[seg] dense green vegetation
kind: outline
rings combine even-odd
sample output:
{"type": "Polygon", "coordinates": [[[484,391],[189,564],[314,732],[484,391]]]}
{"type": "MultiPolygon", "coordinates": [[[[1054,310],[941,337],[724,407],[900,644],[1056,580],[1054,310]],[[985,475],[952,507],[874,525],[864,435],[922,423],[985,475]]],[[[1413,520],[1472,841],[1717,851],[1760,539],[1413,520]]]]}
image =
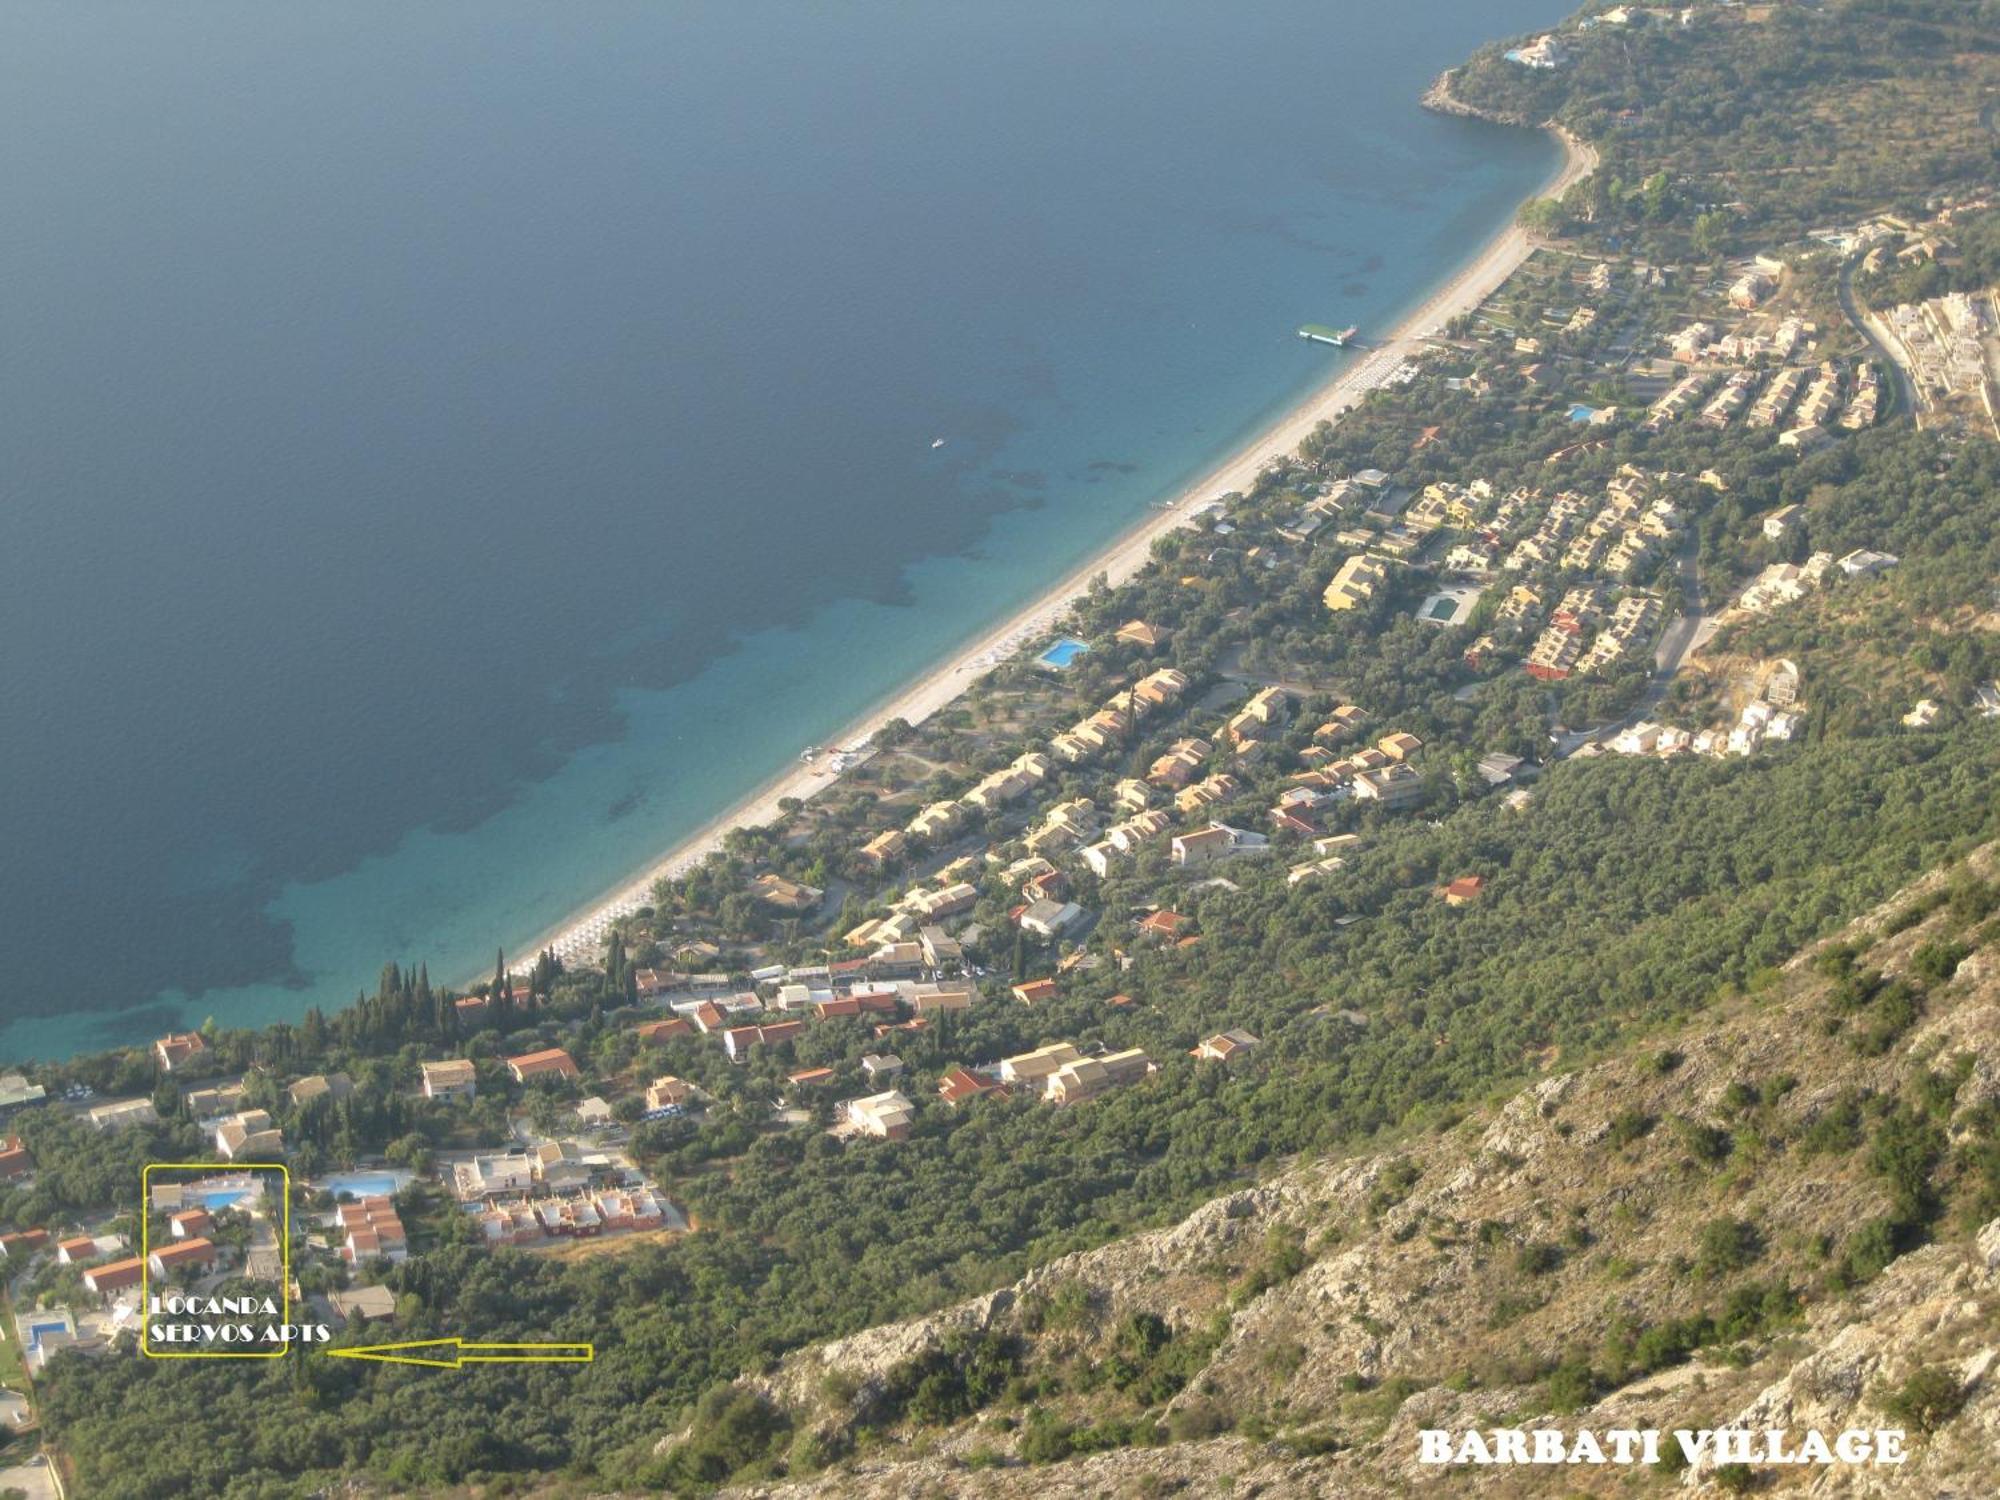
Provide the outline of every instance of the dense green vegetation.
{"type": "MultiPolygon", "coordinates": [[[[636,1042],[632,971],[696,932],[725,969],[755,943],[768,958],[811,959],[905,879],[854,858],[875,785],[793,824],[735,834],[726,853],[665,890],[600,976],[535,965],[529,1003],[466,1022],[424,973],[393,969],[351,1010],[259,1032],[215,1032],[202,1063],[163,1088],[142,1054],[82,1058],[45,1076],[155,1098],[165,1123],[102,1136],[51,1106],[19,1118],[40,1170],[33,1189],[0,1192],[9,1225],[135,1204],[140,1165],[198,1151],[178,1084],[244,1073],[310,1170],[374,1153],[420,1167],[434,1150],[503,1142],[510,1110],[551,1121],[579,1088],[511,1085],[496,1059],[560,1040],[598,1081],[679,1073],[720,1101],[705,1119],[642,1126],[634,1150],[702,1230],[574,1260],[463,1245],[463,1217],[416,1194],[408,1209],[422,1254],[389,1272],[403,1336],[592,1340],[592,1365],[429,1372],[302,1357],[271,1368],[62,1359],[40,1389],[46,1418],[91,1496],[293,1496],[355,1471],[413,1488],[523,1473],[697,1491],[734,1473],[807,1472],[842,1455],[730,1380],[804,1344],[988,1290],[1055,1256],[1160,1222],[1292,1160],[1439,1125],[1548,1065],[1584,1061],[1768,979],[1771,967],[1934,865],[2000,834],[2000,733],[1953,712],[1935,734],[1903,734],[1895,718],[1919,690],[1963,700],[2000,668],[1992,631],[1973,628],[2000,573],[2000,449],[1897,428],[1858,436],[1801,461],[1741,428],[1618,429],[1552,476],[1550,456],[1575,442],[1559,395],[1502,366],[1479,401],[1452,383],[1491,363],[1465,350],[1308,442],[1301,469],[1271,474],[1215,528],[1162,538],[1155,570],[1080,605],[1075,628],[1096,641],[1133,617],[1173,629],[1165,652],[1095,649],[1058,683],[1023,665],[898,743],[906,802],[952,793],[1159,662],[1189,673],[1192,700],[1256,680],[1310,685],[1269,766],[1243,774],[1266,797],[1328,706],[1344,697],[1433,743],[1418,817],[1341,808],[1327,825],[1366,835],[1349,868],[1289,886],[1284,857],[1231,864],[1228,882],[1196,888],[1152,852],[1076,894],[1103,918],[1085,966],[1045,1005],[986,1004],[895,1039],[920,1109],[908,1143],[848,1145],[768,1118],[789,1070],[825,1063],[838,1077],[808,1113],[859,1087],[860,1020],[820,1022],[790,1049],[732,1068],[709,1039],[636,1042]],[[1410,618],[1415,580],[1334,621],[1319,602],[1339,549],[1272,556],[1311,478],[1381,465],[1402,480],[1599,488],[1627,462],[1673,473],[1711,600],[1766,563],[1864,546],[1900,553],[1902,566],[1736,628],[1719,649],[1804,664],[1808,741],[1746,761],[1576,761],[1552,768],[1526,812],[1506,808],[1468,769],[1485,750],[1545,755],[1551,724],[1615,720],[1649,685],[1638,668],[1551,685],[1465,663],[1472,625],[1446,631],[1410,618]],[[1148,1048],[1160,1074],[1077,1110],[987,1099],[953,1114],[928,1095],[937,1073],[1060,1038],[1148,1048]],[[758,868],[841,889],[838,919],[775,916],[744,889],[758,868]],[[417,1062],[447,1049],[478,1061],[480,1098],[470,1109],[412,1098],[417,1062]],[[1140,947],[1130,917],[1166,901],[1191,918],[1194,946],[1140,947]],[[1228,1026],[1254,1030],[1264,1047],[1231,1069],[1195,1064],[1185,1049],[1228,1026]],[[356,1094],[293,1108],[283,1078],[342,1069],[356,1094]],[[1761,516],[1797,502],[1807,518],[1784,544],[1761,539],[1761,516]],[[1434,889],[1467,873],[1486,877],[1482,901],[1452,909],[1434,889]]],[[[1778,235],[1992,165],[1990,147],[1945,130],[1919,152],[1882,122],[1893,103],[1984,64],[1994,8],[1880,1],[1587,36],[1568,71],[1538,76],[1488,57],[1460,81],[1469,101],[1538,119],[1551,111],[1606,146],[1606,167],[1553,224],[1653,252],[1719,246],[1712,173],[1744,186],[1728,232],[1778,235]],[[1853,92],[1873,145],[1816,131],[1824,110],[1853,92]]],[[[1897,1098],[1844,1096],[1798,1132],[1802,1152],[1864,1159],[1890,1207],[1830,1250],[1823,1290],[1862,1284],[1957,1213],[2000,1212],[2000,1109],[1954,1151],[1941,1137],[1938,1083],[1897,1098]]],[[[1765,1227],[1728,1214],[1706,1223],[1688,1263],[1707,1309],[1660,1325],[1610,1327],[1594,1346],[1525,1372],[1563,1410],[1622,1380],[1789,1324],[1802,1288],[1765,1277],[1765,1227]]],[[[1035,1412],[1039,1391],[1006,1341],[974,1338],[898,1369],[861,1427],[950,1421],[1006,1398],[1027,1410],[1019,1452],[1031,1460],[1220,1431],[1234,1420],[1211,1401],[1084,1425],[1035,1412]]],[[[1894,980],[1832,954],[1826,1024],[1858,1058],[1879,1057],[1910,1029],[1993,910],[1990,889],[1943,891],[1958,924],[1894,980]]],[[[1223,1332],[1127,1320],[1109,1358],[1064,1380],[1143,1411],[1179,1392],[1223,1332]]],[[[1783,1087],[1742,1082],[1724,1097],[1728,1127],[1634,1108],[1612,1120],[1610,1150],[1664,1139],[1703,1172],[1740,1170],[1783,1087]]],[[[1188,715],[1053,783],[1052,797],[1096,794],[1193,726],[1188,715]]],[[[1239,1303],[1299,1272],[1303,1247],[1275,1241],[1233,1290],[1239,1303]]],[[[1524,1283],[1557,1276],[1582,1246],[1551,1236],[1512,1252],[1524,1283]]],[[[1045,973],[1058,955],[1006,938],[982,955],[1002,970],[1045,973]]],[[[1422,1171],[1413,1159],[1383,1173],[1370,1212],[1389,1213],[1422,1171]]],[[[1943,1418],[1940,1392],[1917,1381],[1897,1395],[1916,1425],[1943,1418]]],[[[1699,718],[1718,687],[1687,681],[1660,710],[1699,718]]],[[[999,932],[1017,892],[989,890],[974,917],[999,932]]],[[[1093,1314],[1061,1303],[1034,1309],[1040,1327],[1093,1314]]],[[[993,815],[967,841],[1017,834],[1020,820],[993,815]]],[[[1671,1075],[1682,1058],[1652,1042],[1653,1071],[1671,1075]]]]}
{"type": "MultiPolygon", "coordinates": [[[[1104,1016],[1082,996],[1048,1016],[994,1006],[958,1042],[980,1051],[1030,1033],[1144,1037],[1160,1054],[1221,1024],[1247,1024],[1267,1035],[1267,1064],[1231,1074],[1174,1060],[1154,1082],[1070,1112],[1017,1104],[950,1118],[932,1109],[904,1147],[843,1149],[817,1134],[760,1135],[730,1173],[692,1177],[684,1188],[708,1229],[681,1242],[566,1265],[524,1253],[442,1249],[392,1273],[417,1310],[408,1334],[595,1339],[599,1358],[585,1370],[483,1369],[450,1379],[308,1359],[265,1370],[168,1368],[142,1361],[72,1361],[46,1388],[49,1415],[99,1495],[152,1495],[181,1482],[236,1496],[290,1493],[286,1477],[342,1467],[373,1469],[405,1483],[450,1482],[484,1470],[551,1469],[664,1480],[651,1446],[707,1388],[804,1341],[921,1310],[1012,1277],[1030,1263],[1180,1211],[1245,1172],[1297,1152],[1330,1149],[1484,1095],[1554,1045],[1574,1059],[1735,986],[1936,860],[2000,832],[1989,790],[2000,764],[1993,735],[1837,743],[1769,763],[1670,766],[1599,761],[1555,777],[1526,818],[1483,805],[1433,828],[1413,824],[1384,837],[1368,867],[1329,887],[1213,893],[1200,948],[1148,956],[1122,981],[1146,1001],[1144,1017],[1104,1016]],[[1454,912],[1428,896],[1437,873],[1485,870],[1494,898],[1454,912]]],[[[1885,1180],[1913,1184],[1930,1147],[1917,1128],[1876,1142],[1885,1180]]],[[[1911,1185],[1897,1232],[1933,1211],[1911,1185]]]]}
{"type": "Polygon", "coordinates": [[[1500,46],[1486,49],[1454,77],[1454,94],[1467,105],[1525,123],[1556,118],[1601,148],[1603,168],[1537,222],[1660,258],[1707,257],[1732,246],[1784,244],[1816,229],[1886,209],[1917,211],[1931,195],[1987,185],[1994,170],[1994,140],[1980,101],[2000,64],[2000,14],[1989,4],[1944,0],[1831,0],[1826,5],[1695,6],[1689,27],[1659,22],[1563,30],[1564,66],[1534,71],[1505,60],[1500,46]]]}

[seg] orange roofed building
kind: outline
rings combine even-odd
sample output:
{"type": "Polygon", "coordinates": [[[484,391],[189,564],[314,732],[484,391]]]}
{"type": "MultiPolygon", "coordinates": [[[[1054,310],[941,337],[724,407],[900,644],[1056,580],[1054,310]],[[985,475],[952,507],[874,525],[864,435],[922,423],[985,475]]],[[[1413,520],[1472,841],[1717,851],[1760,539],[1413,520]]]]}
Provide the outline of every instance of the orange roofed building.
{"type": "Polygon", "coordinates": [[[1481,898],[1486,883],[1482,876],[1473,875],[1458,877],[1443,888],[1442,894],[1447,904],[1456,907],[1470,904],[1481,898]]]}
{"type": "Polygon", "coordinates": [[[534,1077],[555,1076],[574,1079],[580,1076],[578,1067],[566,1050],[558,1047],[519,1056],[508,1059],[507,1066],[516,1082],[525,1082],[534,1077]]]}
{"type": "Polygon", "coordinates": [[[0,1257],[9,1260],[23,1260],[49,1244],[50,1238],[47,1229],[38,1227],[0,1235],[0,1257]]]}
{"type": "Polygon", "coordinates": [[[207,1045],[203,1037],[196,1031],[169,1035],[158,1040],[153,1045],[153,1053],[156,1061],[163,1070],[171,1073],[178,1067],[207,1050],[207,1045]]]}
{"type": "Polygon", "coordinates": [[[172,1238],[176,1240],[188,1240],[206,1237],[214,1227],[213,1218],[206,1209],[197,1208],[176,1213],[170,1216],[169,1223],[172,1238]]]}
{"type": "Polygon", "coordinates": [[[372,1195],[353,1203],[341,1204],[337,1211],[338,1225],[346,1236],[340,1255],[351,1264],[378,1258],[399,1262],[408,1258],[407,1236],[391,1198],[385,1195],[372,1195]]]}
{"type": "Polygon", "coordinates": [[[82,1279],[91,1292],[102,1295],[140,1285],[144,1272],[144,1265],[138,1257],[130,1257],[85,1270],[82,1279]]]}
{"type": "Polygon", "coordinates": [[[643,1023],[634,1028],[635,1038],[642,1043],[656,1043],[692,1034],[692,1028],[687,1020],[680,1016],[643,1023]]]}
{"type": "Polygon", "coordinates": [[[205,1237],[191,1240],[153,1250],[148,1258],[147,1264],[153,1275],[164,1278],[177,1270],[186,1268],[205,1269],[214,1263],[218,1254],[217,1247],[205,1237]]]}
{"type": "Polygon", "coordinates": [[[941,1077],[937,1086],[940,1097],[945,1103],[955,1108],[962,1102],[987,1093],[996,1093],[1001,1097],[1006,1097],[1007,1091],[994,1080],[975,1074],[964,1068],[955,1068],[941,1077]]]}
{"type": "Polygon", "coordinates": [[[94,1237],[84,1235],[61,1241],[58,1246],[58,1260],[65,1265],[80,1265],[87,1261],[96,1259],[98,1254],[94,1237]]]}

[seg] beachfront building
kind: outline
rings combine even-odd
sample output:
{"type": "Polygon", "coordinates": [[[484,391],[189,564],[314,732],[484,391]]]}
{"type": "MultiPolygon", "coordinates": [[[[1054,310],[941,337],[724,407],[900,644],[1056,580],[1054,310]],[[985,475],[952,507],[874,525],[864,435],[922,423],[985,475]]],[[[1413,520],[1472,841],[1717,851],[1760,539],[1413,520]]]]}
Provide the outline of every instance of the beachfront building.
{"type": "Polygon", "coordinates": [[[0,1074],[0,1119],[5,1119],[20,1110],[43,1100],[46,1096],[46,1090],[42,1085],[29,1082],[25,1075],[18,1072],[0,1074]]]}
{"type": "Polygon", "coordinates": [[[207,1051],[205,1039],[197,1031],[168,1035],[155,1041],[152,1048],[155,1060],[162,1070],[171,1073],[207,1051]]]}

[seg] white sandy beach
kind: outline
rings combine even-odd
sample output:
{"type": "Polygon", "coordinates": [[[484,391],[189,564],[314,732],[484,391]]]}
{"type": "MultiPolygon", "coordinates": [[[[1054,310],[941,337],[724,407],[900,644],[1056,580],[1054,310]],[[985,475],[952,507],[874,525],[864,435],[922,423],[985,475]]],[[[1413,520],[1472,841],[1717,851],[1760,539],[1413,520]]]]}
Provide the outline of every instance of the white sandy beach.
{"type": "MultiPolygon", "coordinates": [[[[1449,320],[1482,304],[1527,258],[1534,246],[1526,233],[1511,223],[1385,338],[1367,343],[1367,352],[1241,449],[1021,610],[937,667],[868,711],[833,742],[834,750],[859,747],[885,722],[898,717],[916,725],[944,707],[995,664],[1047,635],[1098,573],[1115,586],[1143,568],[1155,537],[1188,523],[1219,495],[1248,489],[1263,466],[1293,453],[1319,422],[1336,418],[1378,387],[1449,320]]],[[[824,752],[815,764],[797,764],[709,822],[627,883],[598,899],[555,928],[506,951],[518,967],[546,948],[569,964],[595,960],[614,920],[649,902],[653,884],[704,860],[734,827],[760,825],[777,819],[784,798],[809,799],[839,778],[825,768],[824,752]]],[[[1596,151],[1556,131],[1566,151],[1561,169],[1535,196],[1556,196],[1597,166],[1596,151]]]]}

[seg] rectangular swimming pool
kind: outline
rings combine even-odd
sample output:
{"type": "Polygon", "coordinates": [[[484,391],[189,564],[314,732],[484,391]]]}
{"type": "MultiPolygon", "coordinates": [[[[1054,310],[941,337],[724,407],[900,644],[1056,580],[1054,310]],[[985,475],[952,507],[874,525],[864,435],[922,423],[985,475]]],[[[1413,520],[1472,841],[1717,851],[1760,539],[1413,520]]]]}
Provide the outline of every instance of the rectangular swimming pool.
{"type": "Polygon", "coordinates": [[[1052,669],[1061,670],[1072,664],[1077,657],[1090,649],[1087,643],[1065,637],[1057,641],[1036,658],[1039,663],[1052,669]]]}
{"type": "Polygon", "coordinates": [[[345,1195],[360,1197],[394,1195],[412,1176],[407,1172],[388,1169],[337,1174],[324,1178],[314,1185],[338,1197],[345,1195]]]}
{"type": "Polygon", "coordinates": [[[26,1341],[28,1350],[32,1352],[40,1348],[40,1339],[46,1334],[69,1334],[71,1330],[67,1320],[55,1319],[47,1321],[29,1321],[26,1326],[26,1341]]]}

